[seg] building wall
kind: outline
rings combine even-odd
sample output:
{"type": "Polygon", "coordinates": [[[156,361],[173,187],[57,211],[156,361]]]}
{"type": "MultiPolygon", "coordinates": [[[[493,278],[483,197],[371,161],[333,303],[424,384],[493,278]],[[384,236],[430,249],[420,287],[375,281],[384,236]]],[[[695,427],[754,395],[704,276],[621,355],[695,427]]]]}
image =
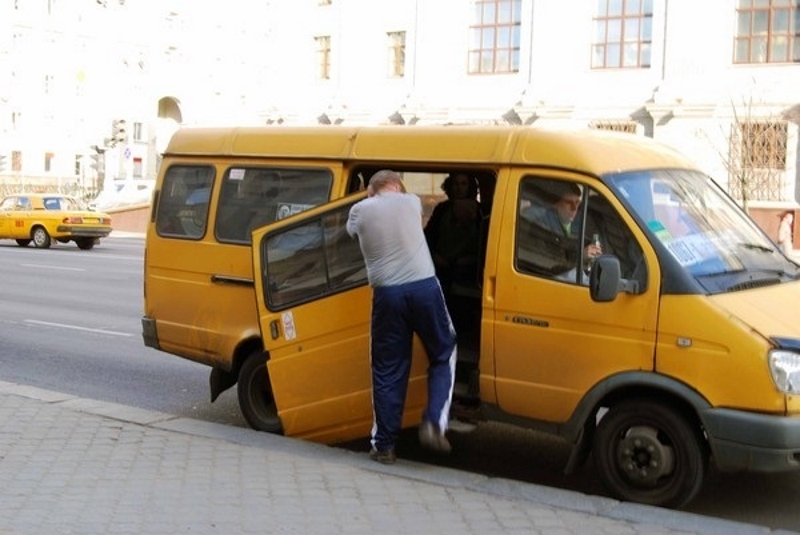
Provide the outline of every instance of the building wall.
{"type": "Polygon", "coordinates": [[[751,207],[777,209],[797,203],[798,141],[795,87],[800,83],[800,64],[736,65],[732,63],[737,1],[654,0],[651,67],[640,69],[591,69],[594,2],[566,2],[562,0],[521,0],[520,70],[513,74],[468,75],[469,28],[475,7],[468,0],[333,0],[329,6],[314,0],[260,2],[229,0],[221,10],[217,4],[183,0],[151,2],[79,0],[0,0],[0,155],[19,149],[25,153],[23,173],[0,172],[2,182],[95,185],[99,173],[91,168],[92,145],[103,146],[115,118],[142,125],[141,138],[106,148],[104,172],[108,180],[130,178],[133,158],[142,160],[142,178],[154,178],[159,154],[174,129],[181,125],[247,124],[315,124],[324,116],[334,124],[388,124],[395,113],[407,124],[517,121],[536,127],[585,127],[595,121],[636,122],[638,132],[677,147],[723,185],[727,184],[728,137],[736,118],[790,119],[784,201],[751,207]],[[387,32],[406,31],[405,76],[389,77],[387,32]],[[331,36],[331,78],[320,80],[315,36],[331,36]],[[180,108],[180,124],[159,115],[159,100],[172,97],[180,108]],[[44,153],[53,152],[51,172],[43,169],[44,153]],[[75,157],[83,163],[79,174],[75,174],[75,157]]]}

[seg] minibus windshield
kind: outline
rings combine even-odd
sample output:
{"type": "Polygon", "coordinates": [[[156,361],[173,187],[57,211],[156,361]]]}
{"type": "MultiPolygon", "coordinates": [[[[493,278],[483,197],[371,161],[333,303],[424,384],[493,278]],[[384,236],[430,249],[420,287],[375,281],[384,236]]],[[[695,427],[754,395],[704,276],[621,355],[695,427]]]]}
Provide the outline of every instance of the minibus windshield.
{"type": "Polygon", "coordinates": [[[798,266],[785,257],[776,246],[729,196],[709,177],[699,172],[690,170],[651,170],[607,175],[605,180],[630,207],[654,243],[660,243],[670,256],[712,293],[739,289],[745,278],[727,277],[724,281],[710,282],[716,277],[735,274],[745,275],[748,281],[753,281],[755,277],[762,280],[764,284],[777,283],[798,278],[798,266]]]}

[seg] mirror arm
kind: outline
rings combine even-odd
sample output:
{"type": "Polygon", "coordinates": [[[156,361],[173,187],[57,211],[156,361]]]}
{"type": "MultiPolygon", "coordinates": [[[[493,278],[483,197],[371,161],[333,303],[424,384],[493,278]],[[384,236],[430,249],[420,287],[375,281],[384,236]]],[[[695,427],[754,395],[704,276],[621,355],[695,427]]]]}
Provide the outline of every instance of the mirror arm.
{"type": "Polygon", "coordinates": [[[619,292],[635,294],[641,293],[639,292],[640,285],[639,281],[631,279],[621,279],[619,283],[618,288],[619,292]]]}

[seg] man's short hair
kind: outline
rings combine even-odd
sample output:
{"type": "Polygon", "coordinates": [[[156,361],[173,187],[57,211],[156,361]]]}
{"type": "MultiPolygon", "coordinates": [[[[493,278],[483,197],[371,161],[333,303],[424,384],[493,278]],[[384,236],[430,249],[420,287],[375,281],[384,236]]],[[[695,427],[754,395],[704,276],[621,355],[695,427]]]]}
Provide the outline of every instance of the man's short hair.
{"type": "Polygon", "coordinates": [[[377,172],[371,177],[368,186],[368,192],[373,194],[379,192],[387,185],[393,183],[398,184],[404,193],[406,190],[400,174],[392,170],[385,169],[377,172]]]}
{"type": "Polygon", "coordinates": [[[546,193],[546,199],[550,202],[555,203],[562,199],[568,195],[573,195],[578,197],[582,197],[582,189],[577,183],[573,182],[551,180],[545,189],[546,193]]]}

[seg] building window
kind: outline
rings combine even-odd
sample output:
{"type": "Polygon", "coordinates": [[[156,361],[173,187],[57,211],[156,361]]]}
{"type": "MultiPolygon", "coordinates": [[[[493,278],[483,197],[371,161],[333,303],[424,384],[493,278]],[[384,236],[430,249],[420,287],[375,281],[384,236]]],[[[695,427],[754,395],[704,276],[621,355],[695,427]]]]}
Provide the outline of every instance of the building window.
{"type": "Polygon", "coordinates": [[[133,141],[140,142],[144,141],[144,137],[143,124],[140,122],[133,122],[133,141]]]}
{"type": "Polygon", "coordinates": [[[22,151],[12,151],[11,158],[12,165],[11,166],[11,170],[14,172],[22,172],[22,151]]]}
{"type": "Polygon", "coordinates": [[[315,38],[317,48],[318,66],[319,70],[318,72],[319,78],[325,80],[330,79],[331,44],[331,40],[330,36],[319,36],[315,38]]]}
{"type": "Polygon", "coordinates": [[[598,120],[590,122],[590,128],[594,129],[627,133],[636,134],[637,132],[638,123],[634,121],[614,120],[598,120]]]}
{"type": "Polygon", "coordinates": [[[731,156],[729,162],[729,191],[735,199],[750,200],[779,201],[784,200],[784,172],[786,168],[788,129],[788,123],[784,121],[768,121],[745,121],[734,125],[731,138],[731,156]]]}
{"type": "Polygon", "coordinates": [[[470,41],[468,55],[468,69],[470,74],[505,73],[519,72],[520,52],[520,32],[521,0],[474,0],[474,21],[470,28],[470,41]]]}
{"type": "Polygon", "coordinates": [[[44,156],[44,171],[47,172],[51,172],[52,170],[52,163],[54,156],[55,155],[51,152],[46,152],[44,156]]]}
{"type": "Polygon", "coordinates": [[[404,76],[405,60],[405,32],[388,32],[388,54],[389,76],[395,78],[404,76]]]}
{"type": "Polygon", "coordinates": [[[649,0],[597,0],[594,20],[594,32],[592,48],[592,68],[650,68],[651,62],[653,1],[649,0]]]}
{"type": "Polygon", "coordinates": [[[734,47],[734,63],[775,63],[800,62],[800,4],[800,0],[737,0],[737,26],[734,47]]]}

